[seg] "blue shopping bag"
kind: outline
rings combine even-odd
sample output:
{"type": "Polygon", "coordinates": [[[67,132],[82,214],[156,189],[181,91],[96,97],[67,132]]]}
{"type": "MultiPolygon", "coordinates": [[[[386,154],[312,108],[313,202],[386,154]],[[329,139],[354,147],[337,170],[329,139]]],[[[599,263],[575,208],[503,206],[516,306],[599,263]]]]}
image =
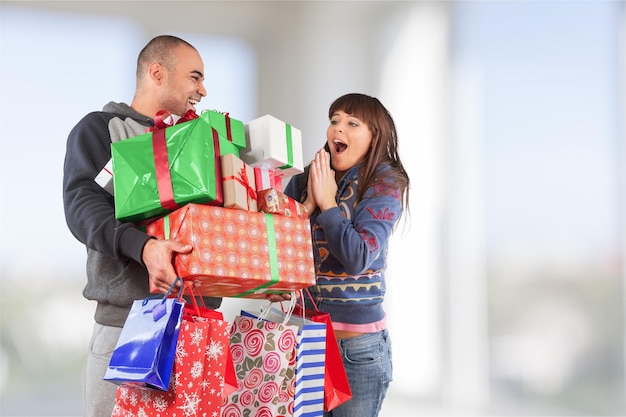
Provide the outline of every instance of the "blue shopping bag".
{"type": "MultiPolygon", "coordinates": [[[[171,377],[175,356],[178,337],[185,303],[175,298],[168,298],[169,291],[163,298],[149,298],[134,301],[115,348],[103,379],[120,385],[125,384],[167,391],[171,377]]],[[[175,282],[170,289],[174,288],[175,282]]]]}

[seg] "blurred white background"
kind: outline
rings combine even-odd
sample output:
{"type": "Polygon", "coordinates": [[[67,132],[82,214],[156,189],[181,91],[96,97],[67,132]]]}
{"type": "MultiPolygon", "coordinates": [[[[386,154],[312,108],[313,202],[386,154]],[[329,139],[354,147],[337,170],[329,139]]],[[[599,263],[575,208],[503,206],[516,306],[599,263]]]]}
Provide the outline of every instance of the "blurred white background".
{"type": "MultiPolygon", "coordinates": [[[[62,166],[67,135],[79,118],[111,101],[132,101],[136,56],[149,38],[164,33],[181,36],[197,47],[205,61],[207,96],[198,109],[219,109],[244,122],[269,113],[303,130],[305,161],[324,143],[328,104],[343,93],[360,92],[378,96],[394,116],[399,133],[401,155],[411,178],[411,214],[393,239],[389,265],[387,309],[394,348],[394,380],[382,416],[468,415],[626,415],[626,155],[625,122],[626,4],[622,1],[465,1],[124,1],[0,1],[0,242],[0,416],[80,416],[83,366],[95,305],[83,299],[85,250],[66,228],[61,199],[62,166]]],[[[243,307],[257,308],[259,302],[227,299],[222,310],[230,319],[243,307]]]]}

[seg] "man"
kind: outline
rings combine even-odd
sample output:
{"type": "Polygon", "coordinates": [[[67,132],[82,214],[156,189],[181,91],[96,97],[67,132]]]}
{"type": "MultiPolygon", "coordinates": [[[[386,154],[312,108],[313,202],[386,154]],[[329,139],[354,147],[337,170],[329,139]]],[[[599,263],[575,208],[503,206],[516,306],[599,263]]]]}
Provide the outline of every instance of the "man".
{"type": "MultiPolygon", "coordinates": [[[[113,197],[93,180],[111,157],[110,142],[126,139],[146,132],[146,128],[153,125],[153,116],[161,109],[181,117],[187,110],[195,110],[195,106],[205,95],[203,62],[197,50],[184,40],[171,36],[158,36],[150,41],[138,55],[136,89],[131,105],[110,102],[100,111],[87,114],[69,133],[64,166],[63,196],[66,221],[73,235],[87,247],[87,284],[82,294],[87,298],[97,302],[94,327],[87,360],[85,391],[85,417],[110,416],[113,409],[116,390],[116,384],[102,380],[127,315],[134,300],[149,296],[149,281],[165,293],[177,276],[172,265],[173,254],[191,252],[191,246],[168,240],[153,239],[132,224],[116,221],[113,197]]],[[[204,303],[210,308],[219,308],[221,298],[207,298],[204,303]]]]}

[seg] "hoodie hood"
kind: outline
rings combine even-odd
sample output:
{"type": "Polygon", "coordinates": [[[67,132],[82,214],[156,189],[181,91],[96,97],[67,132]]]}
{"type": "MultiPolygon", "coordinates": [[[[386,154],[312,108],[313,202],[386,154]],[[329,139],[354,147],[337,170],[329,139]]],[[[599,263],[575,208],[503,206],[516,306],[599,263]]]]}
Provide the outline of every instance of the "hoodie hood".
{"type": "Polygon", "coordinates": [[[129,117],[147,126],[152,126],[154,122],[152,118],[139,113],[125,103],[117,103],[112,101],[103,106],[103,111],[109,113],[113,113],[129,117]]]}

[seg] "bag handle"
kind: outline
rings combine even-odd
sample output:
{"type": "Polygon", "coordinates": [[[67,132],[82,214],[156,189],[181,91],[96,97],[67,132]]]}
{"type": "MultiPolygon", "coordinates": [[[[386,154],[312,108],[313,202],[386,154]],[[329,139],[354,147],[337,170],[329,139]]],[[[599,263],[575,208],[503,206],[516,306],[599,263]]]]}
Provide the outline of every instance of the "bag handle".
{"type": "MultiPolygon", "coordinates": [[[[308,296],[315,311],[318,312],[320,311],[307,286],[304,290],[308,296]]],[[[304,300],[304,296],[302,296],[302,300],[303,300],[301,307],[301,308],[304,312],[305,305],[304,300]]]]}
{"type": "Polygon", "coordinates": [[[189,281],[184,281],[183,286],[178,296],[178,301],[184,302],[183,296],[185,291],[183,290],[186,289],[189,291],[190,298],[192,306],[197,316],[201,316],[200,307],[196,299],[196,294],[200,298],[201,304],[200,302],[202,308],[206,308],[204,301],[196,286],[193,282],[189,281]],[[196,290],[194,293],[194,289],[196,290]]]}
{"type": "Polygon", "coordinates": [[[162,298],[162,301],[156,305],[152,310],[153,319],[155,322],[157,321],[166,314],[166,308],[165,303],[174,289],[180,281],[181,289],[182,289],[184,282],[181,277],[177,277],[171,285],[166,293],[162,295],[157,295],[148,297],[143,300],[142,306],[145,306],[149,300],[154,299],[158,299],[162,298]]]}
{"type": "MultiPolygon", "coordinates": [[[[288,306],[285,312],[284,306],[281,301],[281,310],[285,313],[285,317],[282,323],[283,325],[287,324],[293,313],[297,304],[297,296],[296,298],[297,292],[292,290],[288,306]]],[[[262,308],[258,318],[264,320],[266,319],[272,306],[273,302],[270,301],[266,309],[262,308]]]]}
{"type": "MultiPolygon", "coordinates": [[[[300,303],[296,302],[293,308],[293,312],[299,312],[302,320],[304,321],[306,317],[305,310],[305,303],[300,303]]],[[[298,300],[303,300],[304,295],[302,289],[301,289],[297,292],[299,295],[298,300]]],[[[292,298],[293,296],[294,292],[293,294],[292,292],[292,298]]],[[[283,312],[285,312],[284,310],[283,308],[283,312]]]]}

